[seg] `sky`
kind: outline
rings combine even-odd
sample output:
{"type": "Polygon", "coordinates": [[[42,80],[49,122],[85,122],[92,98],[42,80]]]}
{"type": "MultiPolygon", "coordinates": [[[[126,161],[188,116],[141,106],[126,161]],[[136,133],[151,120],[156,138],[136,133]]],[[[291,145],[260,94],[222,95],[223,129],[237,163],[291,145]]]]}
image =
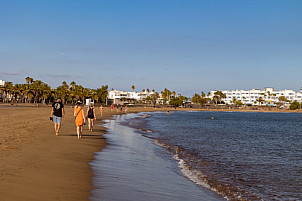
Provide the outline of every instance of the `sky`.
{"type": "Polygon", "coordinates": [[[32,0],[0,0],[0,80],[10,81],[14,83],[25,83],[25,78],[29,76],[36,80],[41,80],[54,88],[61,85],[63,81],[70,83],[74,81],[79,85],[95,89],[107,84],[111,89],[131,91],[131,85],[135,86],[137,92],[148,88],[160,92],[165,88],[190,97],[195,93],[207,92],[212,90],[255,89],[262,89],[273,86],[276,90],[291,89],[298,92],[302,86],[302,0],[134,0],[54,0],[50,1],[32,0]]]}

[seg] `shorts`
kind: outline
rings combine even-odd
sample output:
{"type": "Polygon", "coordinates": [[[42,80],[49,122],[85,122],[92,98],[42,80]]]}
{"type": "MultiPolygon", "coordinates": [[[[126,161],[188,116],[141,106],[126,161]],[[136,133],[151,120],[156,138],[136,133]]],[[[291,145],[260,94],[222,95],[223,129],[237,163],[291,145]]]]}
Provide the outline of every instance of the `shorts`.
{"type": "Polygon", "coordinates": [[[62,117],[60,117],[53,115],[53,122],[59,124],[61,124],[62,117]]]}

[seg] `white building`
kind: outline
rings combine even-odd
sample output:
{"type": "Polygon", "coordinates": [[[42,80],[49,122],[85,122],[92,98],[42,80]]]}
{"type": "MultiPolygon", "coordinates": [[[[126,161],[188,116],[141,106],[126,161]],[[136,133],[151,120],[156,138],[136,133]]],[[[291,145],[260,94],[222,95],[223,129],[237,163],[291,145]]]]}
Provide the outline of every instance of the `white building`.
{"type": "Polygon", "coordinates": [[[108,100],[112,102],[114,104],[120,104],[122,103],[121,99],[124,98],[128,100],[128,101],[133,100],[138,101],[146,99],[149,95],[150,96],[155,92],[146,92],[148,91],[142,92],[133,92],[121,91],[113,90],[108,92],[108,97],[107,95],[108,100]]]}
{"type": "Polygon", "coordinates": [[[5,85],[5,81],[4,80],[0,80],[0,86],[4,86],[5,85]]]}
{"type": "MultiPolygon", "coordinates": [[[[296,92],[292,90],[288,90],[274,91],[274,88],[266,88],[263,90],[257,89],[247,90],[249,91],[241,90],[223,90],[222,93],[226,95],[226,98],[221,100],[223,101],[227,104],[233,104],[233,100],[240,101],[244,104],[247,105],[260,105],[260,103],[256,100],[259,100],[259,97],[262,97],[263,101],[265,104],[274,105],[278,102],[280,97],[283,96],[290,101],[295,101],[302,102],[302,87],[300,92],[296,92]]],[[[215,91],[211,91],[210,94],[209,98],[211,98],[212,99],[216,90],[215,91]]]]}

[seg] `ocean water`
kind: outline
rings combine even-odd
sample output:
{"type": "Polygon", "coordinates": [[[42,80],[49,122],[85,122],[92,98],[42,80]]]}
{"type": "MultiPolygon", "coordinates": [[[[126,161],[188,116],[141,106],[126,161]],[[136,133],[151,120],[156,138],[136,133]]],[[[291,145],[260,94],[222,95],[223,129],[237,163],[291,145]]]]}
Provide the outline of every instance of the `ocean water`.
{"type": "Polygon", "coordinates": [[[302,114],[296,113],[252,113],[230,112],[170,112],[169,117],[165,114],[152,114],[149,118],[137,120],[128,124],[155,131],[149,134],[160,145],[166,147],[167,151],[175,154],[175,158],[179,163],[179,167],[183,175],[195,183],[216,192],[222,196],[231,200],[302,200],[302,114]]]}
{"type": "Polygon", "coordinates": [[[153,139],[143,136],[150,131],[143,131],[129,127],[127,123],[138,120],[142,120],[149,116],[145,114],[129,114],[126,116],[116,116],[114,120],[108,120],[107,126],[107,133],[105,136],[109,144],[100,152],[96,153],[95,160],[90,164],[94,173],[93,181],[94,189],[89,200],[100,201],[162,201],[166,200],[181,201],[217,201],[225,199],[210,190],[203,188],[190,181],[180,173],[177,163],[173,158],[172,154],[166,152],[164,148],[153,143],[153,139]]]}
{"type": "Polygon", "coordinates": [[[226,200],[302,200],[302,114],[296,113],[267,113],[223,112],[170,112],[169,116],[164,113],[143,113],[119,118],[108,124],[108,140],[110,144],[109,148],[99,153],[94,163],[96,189],[93,193],[93,200],[98,200],[97,196],[113,193],[112,197],[107,197],[103,200],[226,200]],[[128,197],[127,193],[122,197],[127,199],[115,199],[113,189],[117,186],[135,197],[128,197]],[[131,177],[122,179],[124,174],[131,177]],[[129,179],[134,181],[129,185],[129,179]]]}

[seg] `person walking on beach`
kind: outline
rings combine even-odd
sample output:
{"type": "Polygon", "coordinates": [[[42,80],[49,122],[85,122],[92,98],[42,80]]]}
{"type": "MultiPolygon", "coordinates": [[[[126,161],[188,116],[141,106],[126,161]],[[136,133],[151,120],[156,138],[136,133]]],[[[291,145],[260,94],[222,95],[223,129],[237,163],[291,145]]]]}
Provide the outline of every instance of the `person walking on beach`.
{"type": "Polygon", "coordinates": [[[113,104],[111,104],[111,112],[113,112],[113,104]]]}
{"type": "Polygon", "coordinates": [[[103,110],[103,106],[101,104],[100,109],[100,114],[102,117],[103,110]]]}
{"type": "Polygon", "coordinates": [[[83,108],[81,106],[81,102],[77,102],[77,103],[74,109],[75,123],[76,123],[77,131],[78,138],[82,138],[82,130],[83,124],[84,126],[86,122],[85,121],[83,108]]]}
{"type": "Polygon", "coordinates": [[[86,117],[88,121],[88,123],[89,131],[91,131],[92,133],[94,122],[96,119],[95,111],[94,108],[93,104],[90,104],[90,106],[88,110],[87,109],[86,117]]]}
{"type": "Polygon", "coordinates": [[[50,116],[50,119],[53,120],[54,124],[54,128],[57,136],[59,135],[59,131],[61,126],[62,118],[63,118],[65,114],[64,107],[63,103],[62,103],[60,98],[57,98],[56,103],[55,101],[52,105],[52,108],[50,116]]]}
{"type": "Polygon", "coordinates": [[[126,104],[125,109],[125,114],[127,114],[127,111],[128,109],[126,104]]]}

